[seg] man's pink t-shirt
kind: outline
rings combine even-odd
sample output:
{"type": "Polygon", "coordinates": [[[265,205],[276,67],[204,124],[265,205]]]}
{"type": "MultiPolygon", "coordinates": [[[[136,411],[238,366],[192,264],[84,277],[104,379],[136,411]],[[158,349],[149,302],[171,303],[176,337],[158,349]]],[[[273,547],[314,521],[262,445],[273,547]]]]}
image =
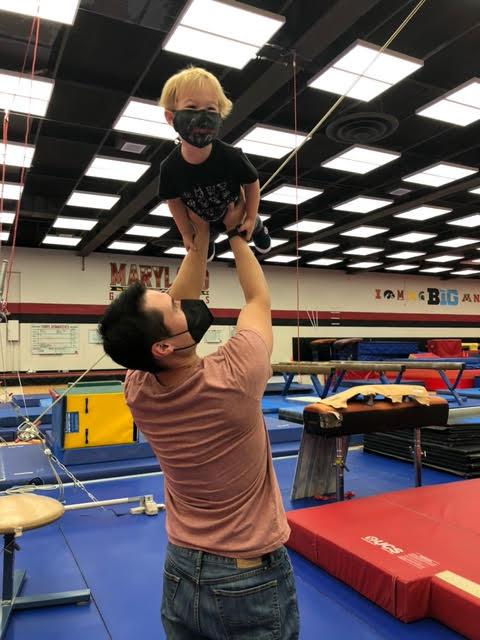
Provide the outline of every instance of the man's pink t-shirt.
{"type": "Polygon", "coordinates": [[[125,385],[125,396],[137,426],[150,444],[164,473],[168,539],[174,544],[225,556],[242,558],[255,557],[271,552],[287,541],[290,532],[273,466],[269,440],[262,413],[261,400],[271,372],[269,353],[261,335],[253,330],[241,330],[213,354],[202,359],[188,380],[175,387],[166,387],[160,384],[155,375],[138,371],[128,371],[125,385]]]}

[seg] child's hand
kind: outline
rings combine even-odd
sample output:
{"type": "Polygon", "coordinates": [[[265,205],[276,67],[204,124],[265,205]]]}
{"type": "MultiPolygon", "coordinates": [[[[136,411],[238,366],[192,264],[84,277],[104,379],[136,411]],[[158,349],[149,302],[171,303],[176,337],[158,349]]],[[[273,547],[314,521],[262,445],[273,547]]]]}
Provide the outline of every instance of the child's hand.
{"type": "Polygon", "coordinates": [[[193,232],[189,232],[182,235],[182,238],[184,246],[187,252],[190,250],[196,251],[197,250],[195,244],[195,238],[193,232]]]}
{"type": "Polygon", "coordinates": [[[248,243],[251,239],[252,234],[255,226],[256,218],[252,219],[246,218],[243,223],[239,228],[239,231],[246,234],[245,235],[246,240],[248,243]]]}

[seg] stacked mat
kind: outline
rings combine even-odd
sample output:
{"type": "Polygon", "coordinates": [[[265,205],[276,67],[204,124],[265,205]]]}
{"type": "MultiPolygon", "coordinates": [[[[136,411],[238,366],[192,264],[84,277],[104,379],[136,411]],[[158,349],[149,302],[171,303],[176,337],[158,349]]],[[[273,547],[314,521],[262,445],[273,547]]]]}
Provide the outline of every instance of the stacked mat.
{"type": "MultiPolygon", "coordinates": [[[[436,468],[467,478],[475,478],[480,477],[480,423],[440,427],[426,427],[422,429],[422,447],[425,454],[423,464],[436,468]]],[[[413,444],[413,430],[407,429],[393,433],[373,433],[364,435],[364,451],[407,460],[412,460],[411,448],[413,444]]]]}

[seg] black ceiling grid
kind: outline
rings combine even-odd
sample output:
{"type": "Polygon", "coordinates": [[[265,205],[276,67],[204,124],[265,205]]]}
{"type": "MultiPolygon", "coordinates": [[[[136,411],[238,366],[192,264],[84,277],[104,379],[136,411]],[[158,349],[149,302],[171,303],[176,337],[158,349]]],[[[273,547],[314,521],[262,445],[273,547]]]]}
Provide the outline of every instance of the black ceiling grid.
{"type": "MultiPolygon", "coordinates": [[[[286,16],[286,23],[252,61],[241,71],[163,51],[162,43],[186,5],[187,0],[83,0],[73,27],[42,21],[37,62],[37,76],[55,78],[55,87],[46,118],[33,118],[30,139],[36,150],[22,199],[18,246],[39,247],[58,214],[100,220],[92,232],[83,232],[81,244],[71,252],[85,256],[94,251],[104,251],[113,240],[132,239],[124,233],[134,223],[164,226],[167,219],[147,215],[156,202],[158,165],[174,146],[170,141],[117,131],[112,127],[130,97],[156,101],[167,77],[191,63],[203,66],[215,72],[236,105],[221,134],[227,142],[234,143],[256,123],[293,130],[293,98],[292,51],[297,55],[298,116],[299,130],[309,132],[339,96],[307,87],[310,79],[359,38],[381,46],[417,3],[412,0],[328,0],[321,3],[289,0],[247,0],[246,4],[286,16]],[[150,162],[153,166],[136,184],[86,177],[85,170],[96,155],[150,162]],[[74,189],[122,195],[119,203],[109,212],[64,206],[74,189]],[[125,141],[146,145],[141,154],[127,153],[120,148],[125,141]]],[[[346,268],[357,259],[342,252],[363,245],[382,248],[384,252],[360,259],[383,262],[376,272],[396,262],[383,256],[405,250],[426,252],[419,263],[422,268],[438,265],[424,260],[445,253],[464,256],[462,260],[445,266],[459,268],[480,257],[480,243],[457,249],[435,246],[437,242],[459,236],[480,239],[475,230],[446,224],[453,219],[480,212],[480,197],[467,191],[480,186],[480,173],[438,188],[402,181],[407,175],[443,160],[479,168],[480,121],[464,127],[418,116],[414,111],[479,74],[477,52],[480,44],[480,6],[475,0],[429,0],[390,46],[393,51],[424,60],[424,67],[367,103],[348,98],[298,154],[299,185],[325,190],[323,194],[299,206],[299,219],[320,219],[335,225],[315,234],[299,233],[301,246],[320,240],[341,245],[324,253],[300,251],[300,266],[320,257],[344,259],[330,269],[346,268]],[[402,153],[399,159],[363,175],[323,168],[322,163],[356,143],[402,153]],[[394,200],[393,205],[364,215],[332,210],[335,205],[360,194],[394,200]],[[452,213],[423,222],[398,218],[394,215],[423,204],[452,208],[452,213]],[[389,232],[364,240],[339,235],[361,224],[388,227],[389,232]],[[413,246],[391,241],[392,237],[411,230],[437,234],[435,238],[413,246]],[[389,194],[399,187],[410,190],[403,196],[389,194]]],[[[32,19],[0,11],[0,68],[20,72],[32,19]]],[[[295,233],[283,229],[295,221],[295,208],[287,205],[261,201],[261,212],[271,216],[267,224],[273,237],[289,240],[266,255],[295,254],[295,233]]],[[[180,244],[178,233],[172,227],[166,235],[148,242],[139,255],[161,256],[167,247],[180,244]]],[[[251,155],[264,183],[283,161],[251,155]]],[[[23,142],[25,116],[10,114],[9,141],[23,142]]],[[[269,186],[267,192],[284,183],[294,184],[294,162],[290,162],[269,186]]],[[[18,170],[8,168],[7,180],[18,180],[18,170]]],[[[6,201],[4,209],[13,210],[15,203],[6,201]]],[[[226,243],[218,245],[219,253],[229,248],[226,243]]]]}

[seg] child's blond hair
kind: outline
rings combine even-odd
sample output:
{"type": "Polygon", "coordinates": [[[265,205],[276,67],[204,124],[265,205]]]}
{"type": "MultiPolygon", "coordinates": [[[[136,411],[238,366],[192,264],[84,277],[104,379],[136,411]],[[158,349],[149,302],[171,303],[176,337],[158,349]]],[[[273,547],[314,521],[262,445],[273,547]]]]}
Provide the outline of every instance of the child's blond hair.
{"type": "Polygon", "coordinates": [[[218,79],[211,72],[199,67],[188,67],[179,72],[168,79],[163,88],[159,103],[160,106],[170,111],[174,111],[179,97],[186,89],[195,89],[203,86],[207,84],[210,85],[217,95],[219,111],[221,117],[226,118],[231,111],[233,104],[226,96],[222,87],[218,79]]]}

